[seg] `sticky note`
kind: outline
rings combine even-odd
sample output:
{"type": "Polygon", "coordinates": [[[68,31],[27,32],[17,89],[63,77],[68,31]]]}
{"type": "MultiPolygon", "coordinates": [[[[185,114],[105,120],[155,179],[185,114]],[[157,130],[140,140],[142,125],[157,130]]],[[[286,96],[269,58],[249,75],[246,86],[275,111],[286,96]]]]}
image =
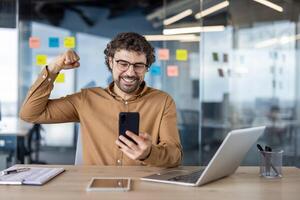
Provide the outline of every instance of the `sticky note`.
{"type": "Polygon", "coordinates": [[[179,71],[178,66],[174,65],[170,65],[168,66],[167,67],[167,76],[172,77],[177,77],[179,75],[179,71]]]}
{"type": "Polygon", "coordinates": [[[219,61],[218,54],[219,53],[214,52],[212,53],[213,61],[217,61],[215,62],[219,61]]]}
{"type": "Polygon", "coordinates": [[[158,49],[158,59],[161,60],[169,60],[169,49],[158,49]]]}
{"type": "Polygon", "coordinates": [[[226,63],[228,62],[228,54],[224,53],[223,56],[223,62],[226,63]]]}
{"type": "Polygon", "coordinates": [[[40,38],[38,37],[30,37],[29,40],[29,47],[32,48],[40,48],[40,44],[41,46],[40,42],[40,38]]]}
{"type": "Polygon", "coordinates": [[[154,76],[158,76],[161,75],[161,67],[159,66],[151,66],[150,69],[150,74],[154,76]]]}
{"type": "Polygon", "coordinates": [[[75,48],[75,37],[66,37],[64,40],[64,47],[69,48],[75,48]]]}
{"type": "Polygon", "coordinates": [[[220,77],[224,77],[224,73],[223,69],[219,68],[218,71],[219,78],[220,77]]]}
{"type": "Polygon", "coordinates": [[[56,83],[64,83],[65,81],[65,74],[64,73],[60,73],[60,75],[59,73],[55,80],[56,83]]]}
{"type": "Polygon", "coordinates": [[[48,43],[49,43],[49,47],[51,48],[55,48],[59,47],[59,38],[57,37],[50,37],[48,43]]]}
{"type": "Polygon", "coordinates": [[[42,66],[47,64],[47,55],[43,55],[39,54],[40,55],[36,55],[36,65],[42,66]]]}
{"type": "Polygon", "coordinates": [[[176,60],[181,61],[186,61],[188,58],[188,51],[184,49],[177,49],[176,52],[176,60]]]}

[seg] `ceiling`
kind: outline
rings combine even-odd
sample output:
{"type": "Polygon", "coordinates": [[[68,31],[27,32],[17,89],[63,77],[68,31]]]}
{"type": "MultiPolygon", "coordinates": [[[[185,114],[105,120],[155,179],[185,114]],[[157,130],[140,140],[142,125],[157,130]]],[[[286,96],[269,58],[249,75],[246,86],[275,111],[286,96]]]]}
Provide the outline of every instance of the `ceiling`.
{"type": "MultiPolygon", "coordinates": [[[[86,9],[81,8],[104,8],[108,10],[107,19],[113,19],[122,17],[127,15],[138,9],[152,25],[155,28],[163,28],[163,19],[173,16],[186,9],[192,9],[194,13],[199,12],[201,8],[203,10],[224,1],[225,0],[19,0],[20,8],[20,16],[22,19],[37,20],[47,20],[51,25],[59,26],[65,15],[66,11],[70,11],[78,14],[87,25],[92,27],[96,23],[98,19],[90,16],[86,9]],[[200,1],[204,3],[200,7],[200,1]]],[[[197,25],[201,24],[206,25],[223,25],[250,26],[254,23],[283,20],[298,21],[300,10],[300,0],[269,0],[285,8],[284,12],[280,13],[271,9],[252,0],[230,0],[230,6],[214,13],[200,20],[196,20],[192,15],[181,20],[169,26],[172,27],[180,27],[197,25]]],[[[15,1],[9,0],[0,0],[0,27],[7,26],[11,24],[15,24],[15,1]]]]}
{"type": "MultiPolygon", "coordinates": [[[[26,18],[48,20],[51,24],[55,25],[59,25],[64,16],[65,11],[69,11],[77,13],[84,21],[87,25],[92,26],[96,23],[81,7],[101,8],[105,8],[109,10],[108,19],[111,19],[124,16],[129,12],[133,10],[139,10],[146,15],[156,9],[162,6],[163,3],[162,0],[23,0],[19,2],[21,3],[22,8],[26,7],[29,9],[22,9],[22,13],[23,19],[26,18]]],[[[171,2],[172,0],[167,1],[171,2]]]]}

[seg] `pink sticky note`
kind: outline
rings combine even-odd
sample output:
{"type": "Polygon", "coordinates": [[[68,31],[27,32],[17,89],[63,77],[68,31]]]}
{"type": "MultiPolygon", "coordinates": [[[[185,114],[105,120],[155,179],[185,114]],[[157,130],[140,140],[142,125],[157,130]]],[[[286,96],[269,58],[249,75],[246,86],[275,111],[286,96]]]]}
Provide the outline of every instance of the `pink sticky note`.
{"type": "Polygon", "coordinates": [[[29,47],[32,48],[40,48],[40,38],[38,37],[30,37],[29,40],[29,47]]]}
{"type": "Polygon", "coordinates": [[[161,60],[169,60],[169,49],[158,49],[158,59],[161,60]]]}
{"type": "Polygon", "coordinates": [[[168,66],[167,67],[167,76],[172,77],[177,77],[179,75],[179,71],[178,66],[174,65],[170,65],[168,66]]]}

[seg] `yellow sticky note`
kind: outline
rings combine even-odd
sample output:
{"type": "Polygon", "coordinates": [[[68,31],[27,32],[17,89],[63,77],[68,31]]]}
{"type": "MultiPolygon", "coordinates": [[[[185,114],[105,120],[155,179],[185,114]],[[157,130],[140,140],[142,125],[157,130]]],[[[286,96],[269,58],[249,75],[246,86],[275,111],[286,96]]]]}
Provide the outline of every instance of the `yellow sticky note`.
{"type": "Polygon", "coordinates": [[[188,51],[185,49],[177,49],[176,52],[176,60],[181,61],[187,61],[188,57],[188,51]]]}
{"type": "Polygon", "coordinates": [[[56,83],[64,83],[65,81],[65,74],[64,73],[60,73],[60,75],[59,73],[55,80],[56,83]]]}
{"type": "Polygon", "coordinates": [[[47,63],[47,55],[36,55],[36,65],[41,66],[48,64],[47,63]]]}
{"type": "Polygon", "coordinates": [[[75,48],[75,37],[66,37],[64,40],[64,47],[67,48],[75,48]]]}

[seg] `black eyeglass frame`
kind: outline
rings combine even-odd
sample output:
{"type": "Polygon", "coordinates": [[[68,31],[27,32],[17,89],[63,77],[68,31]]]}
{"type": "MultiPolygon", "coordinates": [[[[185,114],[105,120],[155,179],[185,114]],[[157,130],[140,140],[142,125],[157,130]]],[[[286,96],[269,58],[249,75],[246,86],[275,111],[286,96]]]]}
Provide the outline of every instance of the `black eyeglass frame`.
{"type": "Polygon", "coordinates": [[[133,66],[133,70],[137,73],[142,73],[146,71],[148,71],[149,67],[147,64],[139,62],[135,63],[132,63],[125,60],[120,59],[116,60],[114,57],[113,59],[117,64],[118,69],[121,71],[127,71],[131,65],[133,66]],[[122,66],[121,66],[120,62],[124,62],[122,63],[128,65],[124,67],[122,66]],[[142,67],[142,69],[141,70],[137,70],[140,68],[142,67]],[[144,65],[142,66],[136,66],[138,65],[144,65]]]}

